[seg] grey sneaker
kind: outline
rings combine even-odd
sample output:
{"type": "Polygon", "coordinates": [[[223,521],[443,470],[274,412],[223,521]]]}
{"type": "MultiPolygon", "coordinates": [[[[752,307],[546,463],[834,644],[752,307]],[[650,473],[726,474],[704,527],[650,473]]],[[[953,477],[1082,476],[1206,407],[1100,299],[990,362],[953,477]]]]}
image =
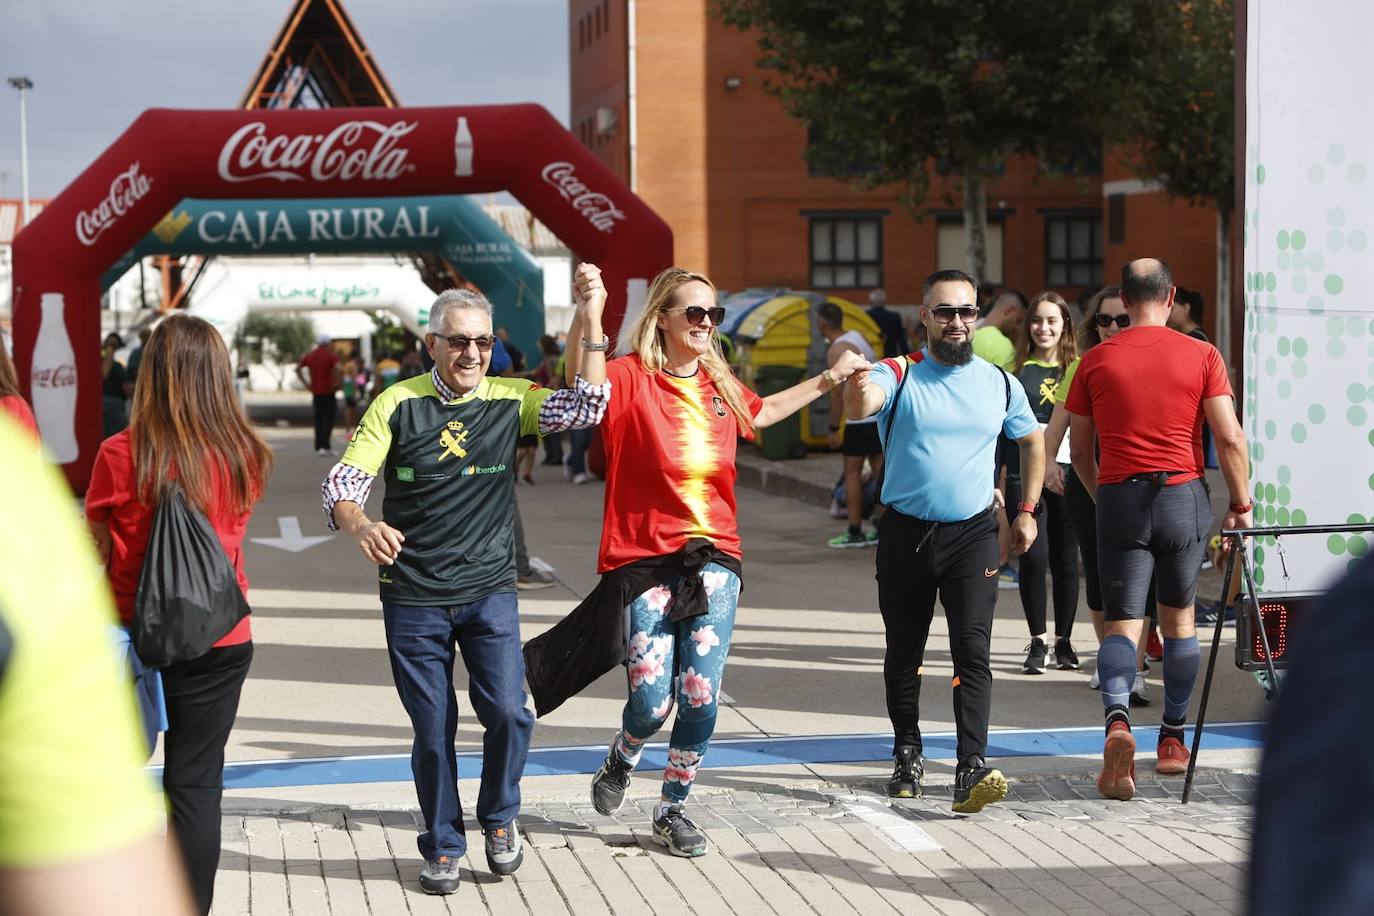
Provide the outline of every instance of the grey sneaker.
{"type": "Polygon", "coordinates": [[[622,806],[630,781],[630,775],[634,766],[625,762],[616,748],[619,741],[618,735],[611,747],[605,760],[593,778],[591,786],[591,799],[597,812],[605,816],[612,816],[622,806]]]}
{"type": "Polygon", "coordinates": [[[460,882],[458,858],[445,855],[427,861],[420,874],[419,881],[422,890],[427,894],[446,895],[457,892],[460,882]]]}
{"type": "Polygon", "coordinates": [[[551,572],[532,566],[528,574],[519,575],[517,579],[517,590],[532,590],[552,587],[555,583],[555,579],[551,572]]]}
{"type": "Polygon", "coordinates": [[[682,805],[672,805],[655,814],[653,825],[653,839],[660,844],[666,846],[673,855],[684,857],[696,857],[705,855],[708,850],[708,841],[698,826],[685,816],[682,805]]]}
{"type": "Polygon", "coordinates": [[[493,873],[500,876],[510,875],[518,870],[523,860],[523,843],[516,821],[513,819],[502,827],[485,831],[485,849],[488,865],[493,873]]]}
{"type": "Polygon", "coordinates": [[[1130,695],[1129,702],[1129,706],[1146,706],[1150,705],[1150,697],[1146,677],[1144,671],[1137,671],[1135,675],[1130,695]]]}

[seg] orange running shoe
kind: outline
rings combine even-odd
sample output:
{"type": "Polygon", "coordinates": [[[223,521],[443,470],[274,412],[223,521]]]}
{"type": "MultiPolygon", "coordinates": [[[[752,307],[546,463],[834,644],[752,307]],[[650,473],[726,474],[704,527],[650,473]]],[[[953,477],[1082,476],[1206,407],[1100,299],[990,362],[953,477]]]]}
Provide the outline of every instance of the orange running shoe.
{"type": "Polygon", "coordinates": [[[1165,737],[1160,740],[1157,750],[1158,759],[1156,769],[1158,774],[1167,775],[1180,775],[1186,772],[1191,754],[1179,738],[1171,737],[1165,737]]]}
{"type": "Polygon", "coordinates": [[[1099,793],[1106,799],[1131,800],[1135,791],[1135,760],[1136,742],[1126,721],[1118,720],[1109,725],[1103,751],[1103,768],[1097,782],[1099,793]]]}

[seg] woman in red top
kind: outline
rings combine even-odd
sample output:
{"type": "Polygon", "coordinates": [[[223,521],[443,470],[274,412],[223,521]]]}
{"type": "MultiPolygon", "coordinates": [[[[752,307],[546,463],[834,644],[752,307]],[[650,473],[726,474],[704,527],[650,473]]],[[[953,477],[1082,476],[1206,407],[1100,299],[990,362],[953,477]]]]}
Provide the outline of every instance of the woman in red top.
{"type": "MultiPolygon", "coordinates": [[[[218,332],[202,319],[175,313],[157,326],[145,346],[129,427],[103,442],[97,454],[86,499],[87,522],[100,548],[122,620],[130,622],[156,505],[175,480],[191,503],[205,513],[236,572],[241,590],[248,591],[241,546],[252,507],[263,494],[272,454],[244,416],[235,393],[228,352],[218,332]]],[[[163,784],[171,807],[171,820],[202,915],[209,912],[219,857],[224,749],[236,715],[240,694],[253,653],[249,618],[245,618],[201,657],[167,667],[162,673],[169,725],[165,738],[163,784]]]]}
{"type": "Polygon", "coordinates": [[[35,436],[38,436],[36,421],[29,406],[20,393],[17,374],[8,352],[6,339],[0,334],[0,409],[35,436]]]}
{"type": "MultiPolygon", "coordinates": [[[[653,279],[644,309],[625,338],[630,354],[606,365],[613,392],[601,428],[607,459],[605,510],[598,571],[622,586],[619,593],[630,600],[627,654],[629,693],[620,730],[592,784],[593,803],[606,816],[619,809],[644,743],[664,724],[675,701],[678,707],[653,832],[654,839],[681,857],[705,854],[707,839],[682,810],[714,729],[720,687],[741,586],[734,486],[737,438],[783,419],[869,365],[857,352],[846,353],[831,370],[762,400],[735,380],[712,332],[724,318],[713,284],[703,275],[672,267],[653,279]]],[[[579,298],[605,294],[594,268],[583,267],[577,277],[579,298]]],[[[569,332],[569,366],[577,365],[579,347],[588,345],[576,324],[569,332]]]]}

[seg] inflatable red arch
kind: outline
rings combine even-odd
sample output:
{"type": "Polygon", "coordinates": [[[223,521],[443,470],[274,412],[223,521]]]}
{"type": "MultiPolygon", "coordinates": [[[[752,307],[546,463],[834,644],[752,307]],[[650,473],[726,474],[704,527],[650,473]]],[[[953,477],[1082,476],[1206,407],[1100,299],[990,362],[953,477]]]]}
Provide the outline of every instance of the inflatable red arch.
{"type": "Polygon", "coordinates": [[[648,280],[672,262],[672,235],[666,224],[539,105],[517,105],[396,109],[260,110],[149,110],[16,237],[13,247],[13,313],[15,364],[48,448],[78,492],[84,490],[101,436],[99,329],[100,276],[183,198],[302,198],[466,194],[509,190],[584,260],[600,265],[611,293],[605,325],[614,336],[628,304],[638,306],[648,280]]]}

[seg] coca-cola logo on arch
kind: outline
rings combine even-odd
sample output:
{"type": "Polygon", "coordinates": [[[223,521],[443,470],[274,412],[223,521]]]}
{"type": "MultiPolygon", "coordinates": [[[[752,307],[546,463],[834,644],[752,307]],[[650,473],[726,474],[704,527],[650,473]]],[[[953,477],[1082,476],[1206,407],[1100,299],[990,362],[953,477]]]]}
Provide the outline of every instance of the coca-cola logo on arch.
{"type": "Polygon", "coordinates": [[[80,243],[89,247],[121,216],[147,194],[154,179],[140,172],[141,162],[136,162],[112,180],[106,195],[94,208],[78,213],[75,223],[75,230],[80,243]]]}
{"type": "Polygon", "coordinates": [[[560,194],[580,214],[598,230],[607,233],[612,232],[616,221],[625,220],[625,215],[607,195],[592,190],[576,176],[574,164],[564,161],[556,161],[545,166],[541,174],[544,181],[558,190],[560,194]]]}
{"type": "Polygon", "coordinates": [[[353,180],[388,181],[415,170],[417,165],[408,161],[410,151],[397,143],[418,127],[418,121],[398,121],[388,124],[370,120],[355,120],[340,124],[326,133],[268,135],[266,124],[260,121],[246,124],[232,134],[221,149],[218,159],[218,174],[224,181],[237,183],[265,179],[283,181],[306,181],[353,180]]]}
{"type": "Polygon", "coordinates": [[[43,388],[59,388],[75,386],[77,382],[76,368],[70,364],[64,364],[51,368],[33,368],[31,375],[31,381],[34,387],[43,388]]]}

